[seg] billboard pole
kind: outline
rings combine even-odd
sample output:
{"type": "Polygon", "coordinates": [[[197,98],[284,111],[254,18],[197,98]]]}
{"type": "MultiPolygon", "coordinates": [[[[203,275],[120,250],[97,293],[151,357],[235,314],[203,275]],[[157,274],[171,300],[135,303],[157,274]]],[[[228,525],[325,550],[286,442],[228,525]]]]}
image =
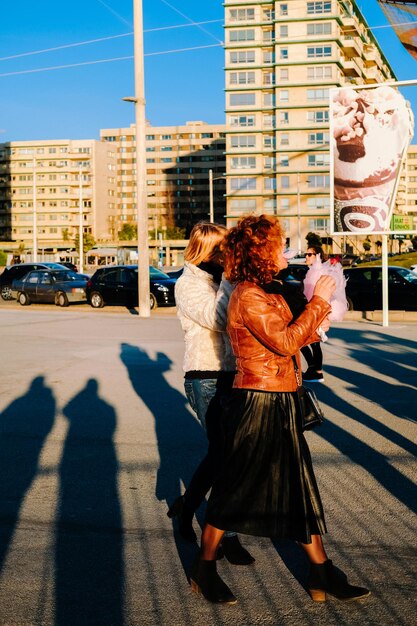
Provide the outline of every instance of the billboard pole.
{"type": "Polygon", "coordinates": [[[382,238],[382,310],[383,314],[382,319],[382,327],[389,327],[389,312],[388,289],[388,235],[383,233],[382,238]]]}

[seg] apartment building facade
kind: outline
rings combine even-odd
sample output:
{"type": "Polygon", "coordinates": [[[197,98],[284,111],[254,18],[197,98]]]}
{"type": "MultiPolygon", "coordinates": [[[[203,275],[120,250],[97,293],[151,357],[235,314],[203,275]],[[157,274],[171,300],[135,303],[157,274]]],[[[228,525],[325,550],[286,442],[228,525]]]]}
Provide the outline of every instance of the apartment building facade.
{"type": "Polygon", "coordinates": [[[225,0],[226,143],[227,201],[227,224],[232,226],[241,215],[252,211],[276,214],[281,217],[293,248],[304,249],[306,232],[313,231],[328,237],[330,204],[329,121],[329,88],[343,85],[377,83],[396,79],[393,72],[354,0],[327,0],[255,1],[225,0]]]}
{"type": "Polygon", "coordinates": [[[108,155],[107,146],[96,140],[51,140],[47,141],[19,141],[0,144],[0,241],[13,242],[27,251],[32,249],[34,229],[36,224],[38,250],[50,253],[73,248],[75,237],[80,233],[80,215],[82,218],[83,232],[91,234],[97,241],[107,241],[112,238],[113,217],[108,200],[110,194],[115,192],[109,184],[109,175],[116,163],[108,155]]]}
{"type": "MultiPolygon", "coordinates": [[[[212,171],[213,209],[215,220],[225,223],[225,126],[208,124],[201,121],[190,121],[183,125],[158,127],[148,125],[146,131],[146,154],[148,227],[149,231],[164,233],[167,228],[175,226],[185,229],[187,237],[194,224],[200,220],[209,219],[210,205],[209,172],[212,171]]],[[[116,190],[115,205],[117,226],[116,231],[120,231],[125,223],[136,223],[135,124],[128,128],[101,129],[100,134],[101,141],[107,145],[114,154],[117,164],[115,175],[116,190]]]]}

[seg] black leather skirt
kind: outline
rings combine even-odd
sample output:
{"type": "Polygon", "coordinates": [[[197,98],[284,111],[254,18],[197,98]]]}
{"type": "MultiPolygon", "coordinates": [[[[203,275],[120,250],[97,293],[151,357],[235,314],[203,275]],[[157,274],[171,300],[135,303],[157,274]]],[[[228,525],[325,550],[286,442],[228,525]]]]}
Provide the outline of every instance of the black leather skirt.
{"type": "Polygon", "coordinates": [[[292,392],[269,392],[240,389],[233,389],[224,402],[223,408],[224,446],[223,460],[213,486],[207,509],[206,521],[217,528],[251,535],[291,539],[310,544],[312,534],[322,534],[326,532],[323,508],[314,473],[309,449],[300,427],[300,422],[295,398],[296,394],[292,392]]]}

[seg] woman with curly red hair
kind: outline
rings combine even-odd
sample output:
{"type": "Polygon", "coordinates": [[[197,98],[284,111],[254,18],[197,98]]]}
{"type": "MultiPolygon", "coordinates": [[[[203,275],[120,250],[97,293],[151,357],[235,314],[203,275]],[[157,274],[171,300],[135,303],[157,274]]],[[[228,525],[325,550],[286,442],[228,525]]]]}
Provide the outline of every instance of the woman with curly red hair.
{"type": "Polygon", "coordinates": [[[312,299],[308,303],[300,291],[279,280],[279,272],[288,265],[284,255],[284,235],[279,220],[269,215],[244,217],[226,236],[223,248],[226,278],[236,284],[229,303],[227,328],[236,360],[237,369],[232,392],[224,404],[223,424],[225,435],[223,464],[213,486],[202,536],[201,550],[190,576],[192,589],[203,594],[209,601],[219,603],[235,603],[236,598],[217,573],[216,564],[217,548],[225,531],[230,529],[249,535],[293,539],[301,545],[310,561],[310,573],[307,585],[313,601],[325,601],[327,593],[344,600],[360,598],[370,594],[367,589],[349,585],[344,575],[332,565],[326,554],[321,537],[326,531],[323,509],[313,470],[310,453],[301,429],[301,421],[297,400],[297,385],[293,356],[300,367],[300,347],[318,340],[317,329],[329,330],[329,301],[335,289],[335,280],[327,275],[317,281],[312,299]]]}

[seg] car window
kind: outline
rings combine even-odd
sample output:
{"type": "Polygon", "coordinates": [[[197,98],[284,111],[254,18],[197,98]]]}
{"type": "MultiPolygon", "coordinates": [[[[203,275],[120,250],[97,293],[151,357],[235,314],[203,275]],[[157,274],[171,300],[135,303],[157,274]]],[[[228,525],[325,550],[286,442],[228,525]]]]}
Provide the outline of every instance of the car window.
{"type": "Polygon", "coordinates": [[[150,266],[149,272],[150,270],[150,277],[153,278],[165,279],[170,278],[167,274],[151,266],[150,266]]]}
{"type": "Polygon", "coordinates": [[[106,284],[113,284],[118,282],[119,278],[119,270],[116,268],[114,269],[104,273],[100,278],[101,281],[106,284]]]}
{"type": "Polygon", "coordinates": [[[44,285],[47,285],[52,284],[53,281],[52,276],[49,272],[43,272],[40,277],[40,283],[44,285]]]}
{"type": "Polygon", "coordinates": [[[52,274],[57,281],[63,282],[67,282],[77,280],[77,277],[75,273],[70,271],[57,271],[52,273],[52,274]]]}
{"type": "Polygon", "coordinates": [[[38,282],[40,278],[40,272],[36,271],[32,271],[27,278],[26,282],[31,283],[29,284],[34,284],[38,282]]]}
{"type": "Polygon", "coordinates": [[[129,284],[133,283],[138,280],[137,279],[137,271],[127,268],[121,268],[120,271],[120,281],[125,284],[129,284]]]}
{"type": "Polygon", "coordinates": [[[359,270],[345,271],[345,275],[347,276],[350,283],[365,283],[371,282],[372,273],[371,269],[367,270],[359,270]]]}
{"type": "Polygon", "coordinates": [[[411,271],[405,268],[401,268],[395,271],[396,274],[405,280],[410,283],[412,283],[416,282],[416,275],[411,271]]]}

